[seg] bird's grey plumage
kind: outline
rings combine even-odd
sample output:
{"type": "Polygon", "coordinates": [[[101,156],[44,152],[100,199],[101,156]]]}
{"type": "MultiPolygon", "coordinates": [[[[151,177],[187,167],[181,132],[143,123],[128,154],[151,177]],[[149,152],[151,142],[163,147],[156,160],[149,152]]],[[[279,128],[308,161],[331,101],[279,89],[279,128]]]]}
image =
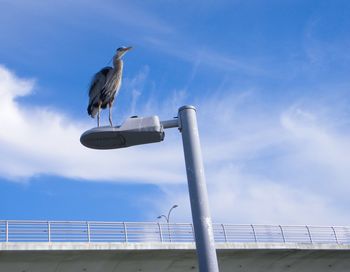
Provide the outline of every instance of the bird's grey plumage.
{"type": "Polygon", "coordinates": [[[115,97],[119,91],[121,84],[123,68],[123,62],[120,58],[132,47],[122,47],[117,49],[117,53],[113,58],[113,67],[105,67],[95,74],[92,80],[89,90],[89,102],[87,110],[89,115],[94,118],[97,113],[97,123],[99,127],[100,109],[105,109],[108,105],[109,109],[109,121],[111,126],[113,126],[112,122],[111,113],[111,108],[113,104],[115,97]]]}
{"type": "MultiPolygon", "coordinates": [[[[101,92],[104,88],[106,84],[108,78],[108,74],[111,74],[113,69],[112,67],[104,67],[104,68],[99,71],[99,72],[95,74],[90,85],[89,92],[89,97],[88,114],[92,116],[94,118],[96,115],[98,111],[98,107],[100,103],[101,97],[100,99],[101,92]]],[[[102,104],[101,107],[102,109],[102,104]]]]}

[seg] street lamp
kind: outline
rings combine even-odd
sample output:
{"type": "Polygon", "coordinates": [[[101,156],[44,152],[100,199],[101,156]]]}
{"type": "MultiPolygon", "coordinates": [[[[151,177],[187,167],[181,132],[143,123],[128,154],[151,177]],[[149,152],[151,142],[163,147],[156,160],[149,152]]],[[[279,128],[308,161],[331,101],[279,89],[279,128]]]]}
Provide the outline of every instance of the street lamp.
{"type": "Polygon", "coordinates": [[[178,207],[178,205],[173,205],[170,209],[168,213],[168,216],[164,215],[161,215],[157,217],[157,219],[161,219],[163,216],[168,224],[169,224],[170,220],[170,215],[172,210],[178,207]]]}
{"type": "Polygon", "coordinates": [[[161,215],[156,218],[158,219],[162,219],[160,218],[164,217],[167,223],[168,233],[170,243],[172,241],[171,237],[170,226],[169,224],[170,220],[170,216],[171,212],[173,209],[178,207],[178,205],[173,205],[170,209],[168,213],[168,216],[164,215],[161,215]]]}
{"type": "Polygon", "coordinates": [[[159,142],[164,140],[164,129],[173,128],[178,127],[182,135],[183,146],[188,184],[191,205],[192,217],[195,235],[197,253],[200,272],[219,272],[213,232],[212,222],[209,209],[208,198],[203,165],[196,115],[196,109],[192,106],[184,106],[178,109],[178,118],[172,120],[160,121],[158,116],[144,117],[136,117],[128,118],[121,126],[113,127],[100,127],[89,130],[82,134],[80,140],[83,145],[90,148],[99,149],[108,149],[123,148],[136,145],[159,142]]]}

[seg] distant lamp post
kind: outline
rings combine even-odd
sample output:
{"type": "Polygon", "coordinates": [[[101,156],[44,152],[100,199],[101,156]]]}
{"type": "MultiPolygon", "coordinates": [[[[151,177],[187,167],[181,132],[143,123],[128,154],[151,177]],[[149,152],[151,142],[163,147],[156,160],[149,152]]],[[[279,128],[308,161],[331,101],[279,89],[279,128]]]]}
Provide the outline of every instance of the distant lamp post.
{"type": "Polygon", "coordinates": [[[157,217],[157,219],[161,219],[163,216],[168,224],[169,224],[170,220],[170,215],[172,210],[178,207],[178,205],[173,205],[170,209],[168,213],[168,216],[164,215],[161,215],[157,217]]]}
{"type": "Polygon", "coordinates": [[[161,215],[156,218],[158,219],[162,219],[160,218],[164,217],[167,223],[168,233],[170,243],[172,241],[171,236],[170,226],[169,224],[171,211],[179,206],[177,205],[173,205],[170,209],[168,213],[168,216],[164,215],[161,215]]]}

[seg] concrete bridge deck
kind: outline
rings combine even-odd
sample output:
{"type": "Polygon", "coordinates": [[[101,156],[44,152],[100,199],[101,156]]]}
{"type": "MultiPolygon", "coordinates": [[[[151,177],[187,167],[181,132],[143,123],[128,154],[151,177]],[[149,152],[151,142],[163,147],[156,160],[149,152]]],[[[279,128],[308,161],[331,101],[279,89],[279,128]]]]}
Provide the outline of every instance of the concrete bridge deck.
{"type": "MultiPolygon", "coordinates": [[[[137,271],[141,272],[168,271],[198,271],[194,243],[136,243],[132,244],[120,243],[37,243],[0,243],[0,271],[13,272],[59,272],[96,271],[111,272],[122,271],[126,272],[137,271]]],[[[350,245],[324,244],[272,243],[217,243],[217,250],[221,272],[232,271],[247,271],[251,272],[266,271],[274,272],[281,271],[301,272],[306,271],[350,271],[350,245]]]]}

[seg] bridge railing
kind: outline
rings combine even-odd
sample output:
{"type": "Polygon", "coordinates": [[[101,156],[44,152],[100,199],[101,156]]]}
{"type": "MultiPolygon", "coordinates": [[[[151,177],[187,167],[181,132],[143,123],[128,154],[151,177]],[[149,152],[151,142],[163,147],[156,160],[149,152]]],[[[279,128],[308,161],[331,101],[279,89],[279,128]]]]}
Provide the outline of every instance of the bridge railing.
{"type": "MultiPolygon", "coordinates": [[[[107,222],[85,221],[12,221],[0,221],[0,242],[107,242],[126,243],[149,242],[194,242],[193,224],[179,223],[141,222],[107,222]]],[[[245,225],[223,224],[213,224],[214,236],[216,242],[226,243],[228,242],[241,243],[245,242],[262,243],[266,242],[273,243],[307,243],[350,244],[350,227],[340,226],[297,226],[275,225],[245,225]]]]}

